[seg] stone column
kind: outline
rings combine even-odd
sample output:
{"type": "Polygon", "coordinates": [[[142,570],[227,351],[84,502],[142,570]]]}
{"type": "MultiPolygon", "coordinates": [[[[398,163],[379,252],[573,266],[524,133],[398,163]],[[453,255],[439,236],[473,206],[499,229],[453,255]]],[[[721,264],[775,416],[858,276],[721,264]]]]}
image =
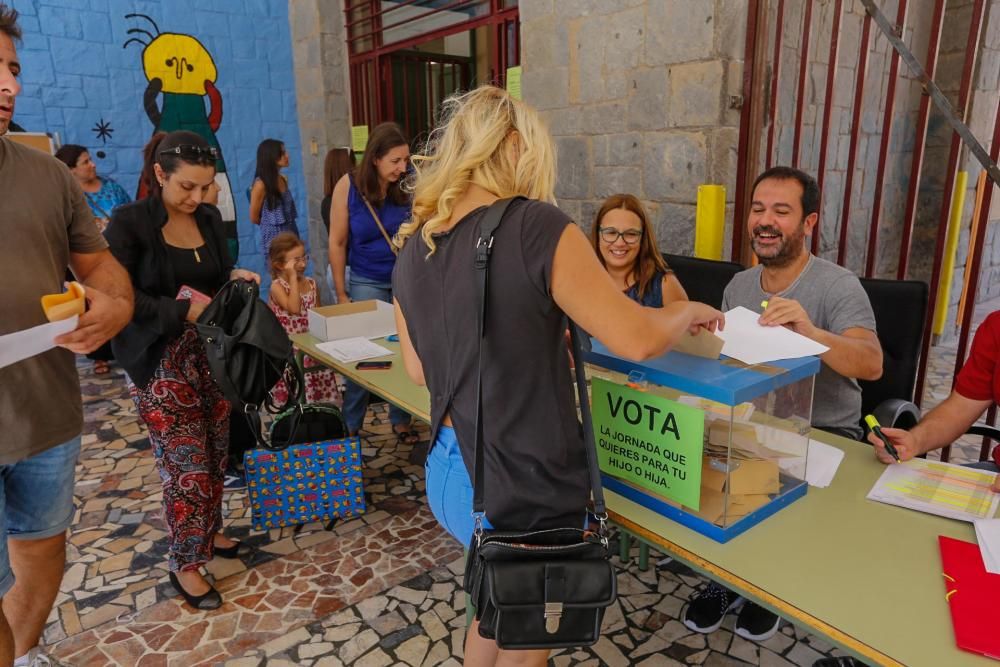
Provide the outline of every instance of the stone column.
{"type": "Polygon", "coordinates": [[[320,203],[324,195],[323,170],[325,155],[331,147],[350,145],[350,91],[347,48],[342,0],[289,0],[289,19],[291,28],[299,126],[303,151],[303,166],[307,189],[309,243],[315,278],[320,287],[324,303],[332,303],[333,298],[326,281],[328,239],[320,214],[320,203]]]}

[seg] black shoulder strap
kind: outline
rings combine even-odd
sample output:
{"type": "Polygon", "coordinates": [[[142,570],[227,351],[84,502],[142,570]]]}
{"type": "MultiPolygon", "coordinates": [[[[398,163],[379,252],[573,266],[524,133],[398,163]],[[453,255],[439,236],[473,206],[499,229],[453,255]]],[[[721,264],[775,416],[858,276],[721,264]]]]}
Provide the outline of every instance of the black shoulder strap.
{"type": "MultiPolygon", "coordinates": [[[[488,269],[492,251],[494,234],[513,199],[496,201],[488,210],[480,223],[475,258],[477,274],[479,305],[478,316],[479,355],[477,378],[476,438],[473,488],[473,514],[482,514],[485,508],[484,499],[485,460],[484,453],[482,381],[484,339],[487,313],[488,269]]],[[[596,452],[582,352],[576,326],[570,323],[576,379],[579,393],[584,435],[584,440],[594,504],[595,515],[602,520],[606,518],[606,509],[596,452]]]]}

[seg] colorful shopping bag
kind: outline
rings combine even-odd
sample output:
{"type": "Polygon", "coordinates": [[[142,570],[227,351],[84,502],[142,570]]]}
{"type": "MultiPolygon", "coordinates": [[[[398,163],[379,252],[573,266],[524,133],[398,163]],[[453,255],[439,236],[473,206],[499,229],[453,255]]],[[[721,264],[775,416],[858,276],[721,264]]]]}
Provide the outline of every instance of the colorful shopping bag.
{"type": "Polygon", "coordinates": [[[244,460],[248,492],[251,504],[253,529],[263,530],[337,518],[353,517],[365,512],[360,438],[354,437],[293,445],[279,451],[256,449],[245,452],[244,460]]]}

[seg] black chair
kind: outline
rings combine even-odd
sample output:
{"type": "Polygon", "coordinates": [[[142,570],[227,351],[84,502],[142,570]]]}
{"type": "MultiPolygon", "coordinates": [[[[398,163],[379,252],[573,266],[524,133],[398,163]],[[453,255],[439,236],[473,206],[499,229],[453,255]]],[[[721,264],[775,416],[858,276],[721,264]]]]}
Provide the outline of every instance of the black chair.
{"type": "Polygon", "coordinates": [[[862,391],[862,415],[873,414],[881,424],[901,428],[911,428],[919,419],[919,410],[913,402],[924,323],[928,307],[928,285],[922,281],[861,278],[860,282],[870,300],[875,316],[878,337],[883,353],[883,375],[878,381],[859,381],[862,391]]]}
{"type": "Polygon", "coordinates": [[[664,253],[663,256],[668,265],[674,272],[690,300],[704,303],[720,309],[725,288],[735,275],[744,269],[743,265],[733,262],[698,258],[664,253]]]}
{"type": "MultiPolygon", "coordinates": [[[[923,326],[928,306],[928,287],[922,281],[903,281],[860,278],[861,284],[869,296],[875,315],[879,341],[883,349],[883,377],[876,381],[861,381],[863,414],[874,414],[880,423],[906,429],[912,428],[920,420],[920,410],[913,402],[923,326]]],[[[989,459],[990,442],[1000,443],[1000,429],[984,424],[975,424],[966,431],[967,435],[983,436],[984,440],[979,456],[980,462],[989,459]]],[[[949,446],[942,451],[942,460],[947,460],[949,446]]]]}

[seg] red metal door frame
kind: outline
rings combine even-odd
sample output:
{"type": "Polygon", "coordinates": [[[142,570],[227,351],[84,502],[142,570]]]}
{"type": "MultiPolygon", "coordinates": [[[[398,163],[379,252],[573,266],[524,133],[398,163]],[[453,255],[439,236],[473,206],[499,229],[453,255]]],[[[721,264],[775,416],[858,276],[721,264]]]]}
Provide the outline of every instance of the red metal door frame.
{"type": "Polygon", "coordinates": [[[520,51],[519,29],[514,30],[515,39],[509,40],[507,34],[510,25],[519,26],[519,10],[517,6],[505,7],[503,0],[457,0],[404,20],[384,23],[384,16],[399,8],[408,6],[415,7],[426,0],[402,0],[394,6],[382,9],[378,0],[345,0],[345,23],[348,37],[347,41],[352,102],[352,125],[366,124],[371,127],[379,123],[393,120],[392,73],[390,55],[398,51],[411,49],[417,45],[484,26],[491,26],[495,32],[494,51],[491,55],[492,79],[497,85],[504,85],[506,68],[519,63],[520,51]],[[487,5],[489,10],[486,14],[389,44],[384,44],[384,33],[387,28],[398,28],[442,11],[467,9],[487,5]],[[360,40],[371,40],[370,48],[362,50],[357,48],[360,40]],[[367,7],[370,15],[359,18],[352,13],[367,7]]]}

